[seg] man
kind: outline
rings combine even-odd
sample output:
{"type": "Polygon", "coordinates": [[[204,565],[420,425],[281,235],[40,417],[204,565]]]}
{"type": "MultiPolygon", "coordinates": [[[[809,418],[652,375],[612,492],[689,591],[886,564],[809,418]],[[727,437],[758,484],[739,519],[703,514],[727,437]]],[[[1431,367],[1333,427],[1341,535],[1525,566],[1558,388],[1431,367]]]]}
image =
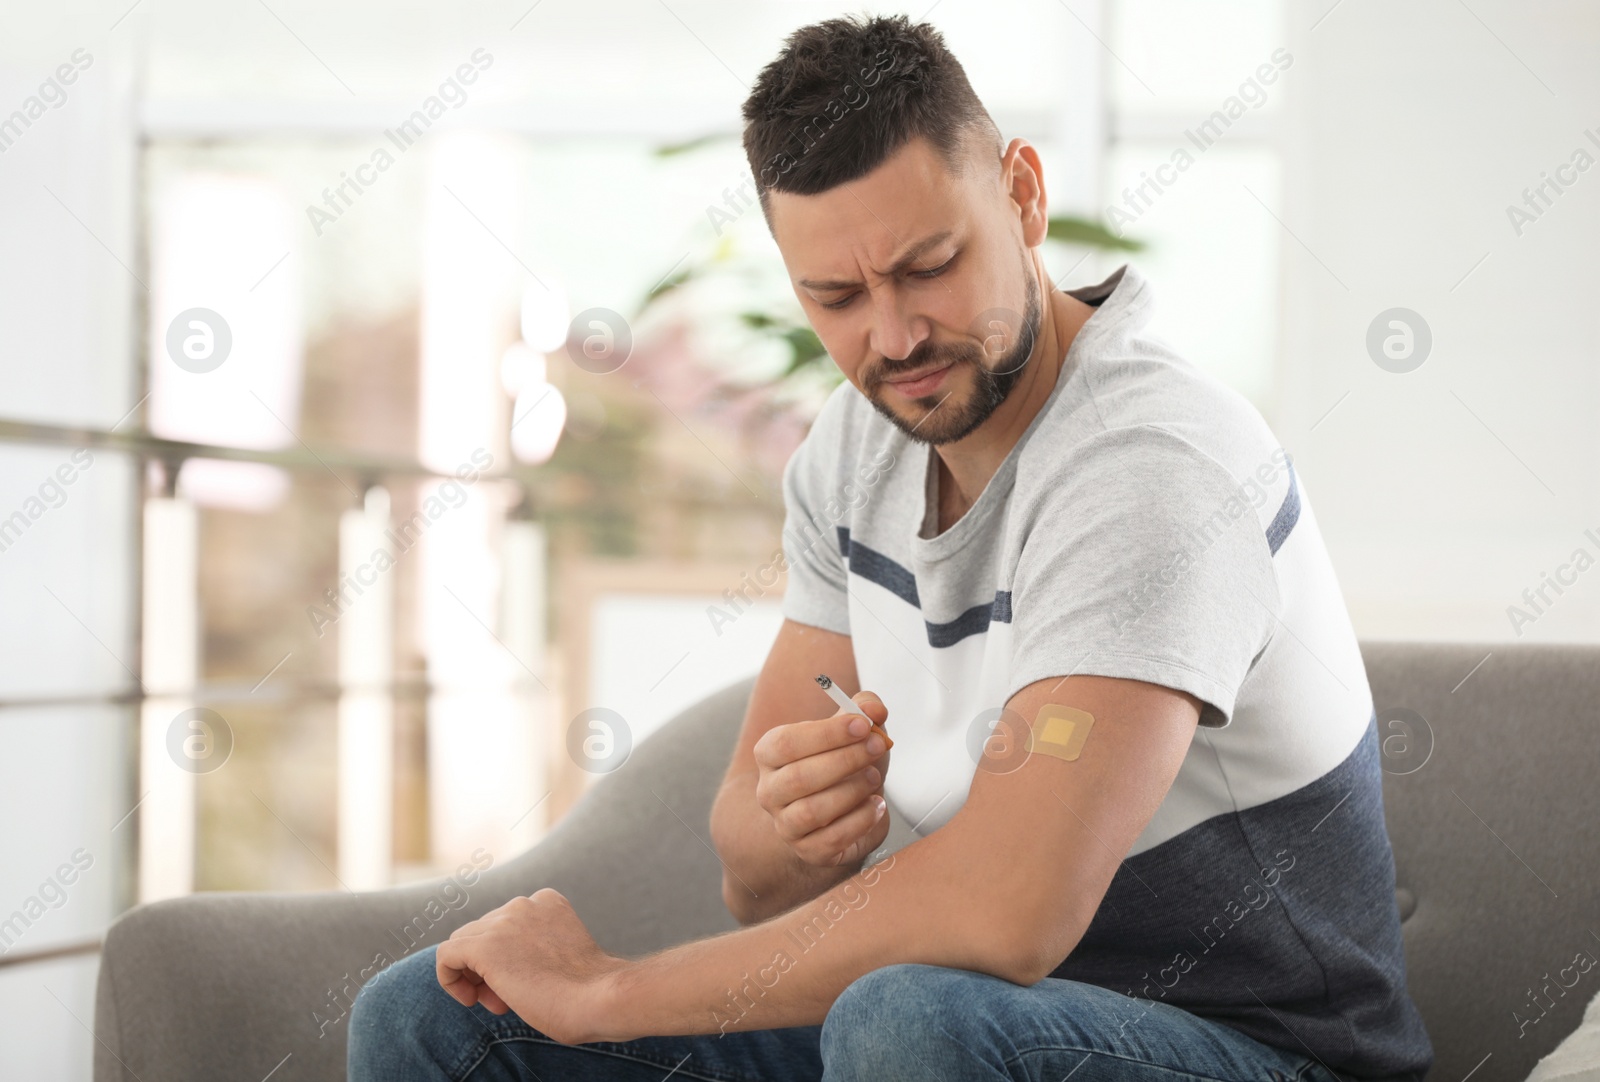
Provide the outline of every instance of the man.
{"type": "Polygon", "coordinates": [[[1087,289],[1056,291],[1038,254],[1048,224],[1040,156],[1021,138],[1005,143],[936,32],[900,17],[828,21],[795,33],[745,103],[745,144],[767,219],[810,322],[846,377],[785,470],[786,620],[759,678],[711,823],[729,907],[745,928],[632,961],[606,955],[555,890],[518,898],[374,980],[355,1004],[350,1051],[353,1079],[1077,1079],[1422,1079],[1433,1052],[1406,985],[1372,705],[1357,645],[1303,488],[1257,412],[1148,335],[1152,291],[1130,267],[1087,289]],[[866,861],[888,835],[887,796],[921,836],[882,861],[866,861]],[[818,672],[852,691],[860,712],[818,718],[818,672]]]}

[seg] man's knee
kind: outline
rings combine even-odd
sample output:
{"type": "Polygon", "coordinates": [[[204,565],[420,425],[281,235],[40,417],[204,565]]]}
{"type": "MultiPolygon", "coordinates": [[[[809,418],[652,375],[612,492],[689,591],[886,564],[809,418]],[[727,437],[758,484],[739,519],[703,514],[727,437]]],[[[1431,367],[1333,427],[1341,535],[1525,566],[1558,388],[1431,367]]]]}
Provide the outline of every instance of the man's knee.
{"type": "Polygon", "coordinates": [[[369,979],[355,998],[350,1011],[348,1061],[351,1079],[390,1077],[400,1063],[428,1062],[446,1050],[437,1046],[448,1039],[457,1022],[466,1020],[464,1011],[436,981],[435,948],[428,948],[390,965],[369,979]],[[442,1010],[446,1002],[457,1011],[442,1010]]]}
{"type": "Polygon", "coordinates": [[[985,1023],[989,1013],[983,1009],[981,984],[999,979],[963,971],[921,964],[896,964],[869,972],[847,986],[827,1013],[822,1032],[822,1051],[829,1078],[890,1079],[940,1077],[939,1065],[958,1045],[961,1054],[987,1060],[995,1050],[985,1023]]]}

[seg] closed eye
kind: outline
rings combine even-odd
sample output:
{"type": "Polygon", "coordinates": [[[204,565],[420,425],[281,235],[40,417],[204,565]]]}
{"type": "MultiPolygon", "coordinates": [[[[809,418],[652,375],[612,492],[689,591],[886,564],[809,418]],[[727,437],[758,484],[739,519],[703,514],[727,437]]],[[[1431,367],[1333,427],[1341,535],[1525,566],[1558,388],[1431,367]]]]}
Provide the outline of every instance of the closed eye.
{"type": "MultiPolygon", "coordinates": [[[[952,257],[936,267],[912,272],[910,276],[925,279],[934,279],[949,269],[956,257],[952,257]]],[[[834,302],[818,302],[822,308],[832,310],[840,310],[852,302],[856,294],[852,293],[834,302]]]]}

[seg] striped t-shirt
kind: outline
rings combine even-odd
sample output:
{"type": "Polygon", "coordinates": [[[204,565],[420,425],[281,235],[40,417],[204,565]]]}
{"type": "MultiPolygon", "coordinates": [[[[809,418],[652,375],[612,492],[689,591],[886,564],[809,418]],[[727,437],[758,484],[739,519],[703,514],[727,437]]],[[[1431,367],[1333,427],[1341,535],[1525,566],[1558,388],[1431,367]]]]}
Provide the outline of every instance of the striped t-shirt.
{"type": "Polygon", "coordinates": [[[1171,789],[1120,867],[1083,940],[1052,974],[1127,993],[1129,1027],[1156,1001],[1175,1005],[1287,1050],[1310,1051],[1332,1070],[1365,1078],[1423,1078],[1433,1050],[1406,986],[1391,847],[1385,829],[1374,709],[1357,643],[1303,483],[1260,415],[1242,398],[1183,361],[1148,331],[1150,287],[1128,266],[1099,285],[1071,292],[1097,309],[1073,340],[1052,393],[971,507],[948,529],[937,533],[937,465],[932,448],[903,435],[849,382],[836,389],[785,470],[786,618],[851,636],[861,687],[882,696],[896,744],[884,789],[893,807],[924,835],[948,821],[963,803],[989,733],[1005,702],[1031,682],[1076,673],[1135,679],[1189,692],[1204,703],[1200,726],[1171,789]]]}

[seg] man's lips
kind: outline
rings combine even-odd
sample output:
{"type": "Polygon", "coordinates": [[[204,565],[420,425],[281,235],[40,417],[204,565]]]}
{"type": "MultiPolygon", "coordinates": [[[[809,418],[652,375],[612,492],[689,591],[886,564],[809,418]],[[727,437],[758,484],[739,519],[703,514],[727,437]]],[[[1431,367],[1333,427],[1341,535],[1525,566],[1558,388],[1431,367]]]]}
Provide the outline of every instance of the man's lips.
{"type": "Polygon", "coordinates": [[[894,387],[901,393],[909,397],[920,397],[933,392],[943,380],[945,374],[952,367],[954,362],[947,363],[900,376],[886,377],[884,382],[894,387]]]}

